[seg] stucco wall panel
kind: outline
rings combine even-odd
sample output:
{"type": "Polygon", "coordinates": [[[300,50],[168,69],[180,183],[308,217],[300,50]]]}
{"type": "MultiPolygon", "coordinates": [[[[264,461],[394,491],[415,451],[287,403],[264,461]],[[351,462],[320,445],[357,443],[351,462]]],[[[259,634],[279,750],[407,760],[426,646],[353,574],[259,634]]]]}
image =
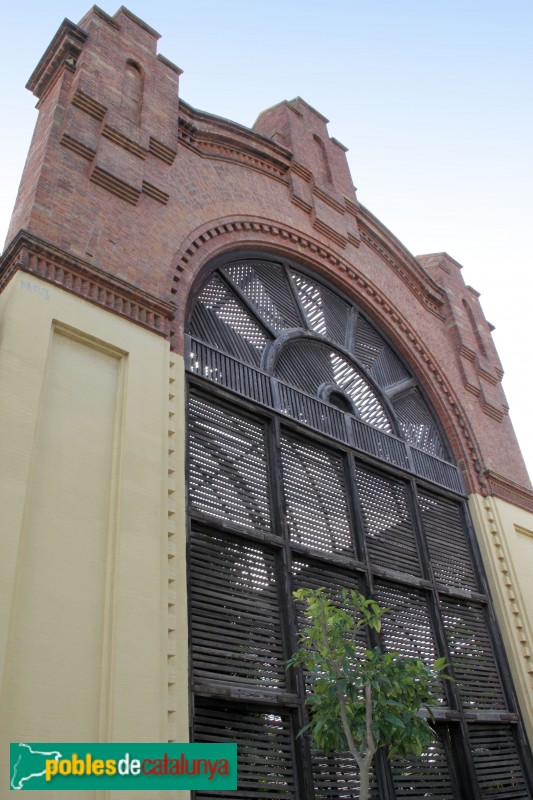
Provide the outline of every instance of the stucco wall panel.
{"type": "Polygon", "coordinates": [[[24,507],[12,617],[18,623],[11,628],[8,644],[9,657],[5,688],[8,699],[7,725],[16,717],[26,729],[30,728],[37,708],[57,740],[70,739],[74,733],[92,741],[99,734],[99,690],[102,656],[107,550],[111,504],[115,430],[121,421],[117,412],[119,360],[55,330],[51,338],[24,507]],[[61,708],[70,708],[69,715],[62,718],[61,708]]]}
{"type": "Polygon", "coordinates": [[[531,560],[533,556],[533,514],[495,497],[484,497],[473,495],[468,499],[499,622],[529,740],[533,744],[533,633],[531,622],[533,615],[533,590],[531,582],[531,560]]]}
{"type": "Polygon", "coordinates": [[[188,739],[188,658],[184,569],[185,546],[183,527],[183,362],[172,355],[172,384],[169,345],[163,338],[34,277],[16,272],[0,299],[3,334],[0,353],[0,485],[2,508],[0,628],[3,659],[0,675],[1,760],[0,779],[6,782],[8,741],[183,741],[188,739]],[[181,478],[169,494],[169,418],[174,419],[173,462],[181,478]],[[172,587],[174,655],[169,657],[169,568],[172,574],[172,587]],[[169,533],[169,508],[177,523],[169,533]]]}

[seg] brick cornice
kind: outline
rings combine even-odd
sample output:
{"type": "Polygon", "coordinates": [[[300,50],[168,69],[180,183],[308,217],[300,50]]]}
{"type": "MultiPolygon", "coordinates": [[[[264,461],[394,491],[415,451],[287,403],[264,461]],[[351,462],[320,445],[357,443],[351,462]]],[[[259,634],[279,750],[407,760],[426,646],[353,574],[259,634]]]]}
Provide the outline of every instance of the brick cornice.
{"type": "Polygon", "coordinates": [[[272,140],[237,123],[197,110],[180,99],[179,126],[178,138],[181,144],[202,157],[231,161],[264,173],[276,179],[285,181],[292,157],[292,153],[272,140]]]}
{"type": "Polygon", "coordinates": [[[23,230],[18,233],[0,260],[0,293],[16,271],[25,272],[66,290],[127,319],[160,335],[167,336],[169,332],[169,324],[174,315],[175,306],[123,280],[88,262],[78,258],[23,230]]]}
{"type": "Polygon", "coordinates": [[[41,99],[47,91],[50,85],[54,83],[59,71],[64,67],[72,70],[87,38],[87,34],[78,26],[66,19],[59,28],[54,38],[38,63],[26,86],[35,96],[41,99]]]}
{"type": "Polygon", "coordinates": [[[516,483],[501,475],[491,470],[487,470],[483,473],[488,485],[488,492],[491,496],[495,496],[527,511],[533,513],[533,491],[516,483]]]}

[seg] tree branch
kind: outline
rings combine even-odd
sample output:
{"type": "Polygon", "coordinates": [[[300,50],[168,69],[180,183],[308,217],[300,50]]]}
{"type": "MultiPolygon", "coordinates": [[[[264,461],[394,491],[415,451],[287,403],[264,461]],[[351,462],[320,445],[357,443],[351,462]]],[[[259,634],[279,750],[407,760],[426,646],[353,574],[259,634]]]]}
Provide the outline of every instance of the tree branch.
{"type": "Polygon", "coordinates": [[[346,709],[346,699],[340,687],[337,688],[339,702],[340,714],[344,732],[347,740],[350,751],[360,768],[361,768],[363,762],[363,758],[356,746],[354,741],[350,727],[346,709]]]}
{"type": "MultiPolygon", "coordinates": [[[[365,759],[355,745],[348,718],[346,707],[346,697],[339,686],[337,690],[341,720],[343,728],[347,741],[349,749],[361,769],[363,763],[368,757],[369,747],[367,747],[367,753],[365,759]]],[[[323,643],[335,672],[337,678],[341,678],[343,674],[342,664],[333,657],[329,644],[326,616],[323,608],[322,618],[321,621],[322,625],[323,643]]],[[[372,746],[372,758],[376,749],[370,728],[370,734],[372,746]]],[[[368,718],[367,720],[367,740],[368,738],[368,718]]],[[[370,718],[372,709],[370,702],[370,718]]],[[[368,716],[368,701],[367,703],[367,718],[368,716]]]]}
{"type": "Polygon", "coordinates": [[[366,759],[371,760],[377,749],[375,743],[372,731],[372,691],[370,683],[366,683],[364,687],[365,695],[366,721],[366,732],[367,744],[366,759]]]}

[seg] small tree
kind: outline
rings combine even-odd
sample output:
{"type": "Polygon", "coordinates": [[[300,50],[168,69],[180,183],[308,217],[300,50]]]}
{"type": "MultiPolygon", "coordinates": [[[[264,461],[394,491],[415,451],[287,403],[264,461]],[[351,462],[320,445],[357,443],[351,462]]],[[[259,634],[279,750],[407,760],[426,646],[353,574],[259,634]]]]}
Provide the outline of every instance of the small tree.
{"type": "Polygon", "coordinates": [[[388,611],[355,591],[342,590],[343,607],[338,607],[331,602],[324,587],[316,590],[304,589],[294,592],[294,597],[306,604],[307,625],[299,635],[300,647],[288,662],[289,666],[303,665],[312,691],[306,701],[310,709],[310,721],[300,733],[309,728],[315,745],[327,754],[348,749],[357,763],[360,775],[360,800],[368,800],[371,763],[378,748],[387,747],[389,756],[396,754],[402,757],[421,753],[436,737],[421,710],[429,706],[432,699],[431,685],[446,666],[445,658],[438,658],[430,669],[417,658],[404,657],[394,652],[384,653],[378,648],[364,649],[357,637],[357,631],[363,627],[381,631],[381,617],[388,611]]]}

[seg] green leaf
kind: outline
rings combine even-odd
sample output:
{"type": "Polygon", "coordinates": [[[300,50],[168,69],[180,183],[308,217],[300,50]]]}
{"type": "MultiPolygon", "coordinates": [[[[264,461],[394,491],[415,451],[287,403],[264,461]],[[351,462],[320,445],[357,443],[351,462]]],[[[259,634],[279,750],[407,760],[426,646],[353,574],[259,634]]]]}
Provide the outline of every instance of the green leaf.
{"type": "Polygon", "coordinates": [[[388,746],[390,754],[396,752],[404,756],[414,752],[422,752],[434,735],[426,720],[421,717],[421,708],[431,702],[431,683],[437,674],[444,678],[443,670],[448,666],[445,659],[437,659],[431,669],[415,658],[407,658],[396,652],[382,653],[379,648],[361,649],[354,632],[364,627],[380,631],[385,610],[373,598],[367,598],[353,590],[341,589],[342,607],[335,604],[325,588],[315,589],[301,589],[294,593],[294,599],[303,605],[305,622],[299,635],[299,648],[286,663],[288,668],[303,667],[310,690],[306,703],[310,714],[310,721],[301,731],[310,730],[314,744],[326,752],[345,750],[349,747],[340,716],[341,702],[344,707],[351,735],[359,752],[365,752],[367,721],[371,724],[376,743],[379,747],[388,746]],[[365,692],[367,686],[372,687],[371,718],[367,719],[365,692]]]}

